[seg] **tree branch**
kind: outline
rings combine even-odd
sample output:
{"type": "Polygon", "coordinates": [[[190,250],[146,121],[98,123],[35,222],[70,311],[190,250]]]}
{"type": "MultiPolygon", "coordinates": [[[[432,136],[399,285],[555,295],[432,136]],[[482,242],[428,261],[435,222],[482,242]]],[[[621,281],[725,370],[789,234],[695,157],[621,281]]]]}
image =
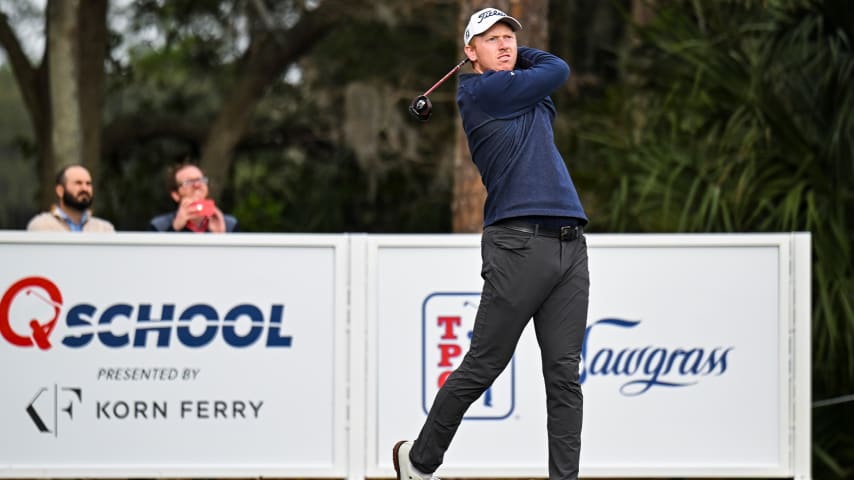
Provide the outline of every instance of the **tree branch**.
{"type": "MultiPolygon", "coordinates": [[[[181,117],[168,115],[153,116],[148,114],[137,114],[119,118],[106,125],[103,131],[103,151],[106,157],[118,152],[128,145],[155,139],[171,138],[198,145],[203,141],[207,134],[207,130],[196,123],[188,122],[181,117]]],[[[281,150],[284,145],[297,144],[301,145],[322,143],[326,140],[307,127],[294,126],[269,130],[247,131],[236,146],[236,150],[247,151],[281,150]]]]}
{"type": "Polygon", "coordinates": [[[158,138],[173,138],[193,143],[198,145],[202,143],[207,133],[206,128],[197,123],[187,121],[182,117],[170,115],[153,115],[145,113],[140,113],[115,119],[104,127],[102,135],[102,151],[105,156],[109,156],[125,145],[158,138]]]}
{"type": "Polygon", "coordinates": [[[298,59],[309,50],[335,26],[358,1],[331,0],[323,2],[316,10],[303,12],[297,24],[285,31],[271,31],[267,29],[256,31],[245,54],[240,61],[241,76],[226,97],[210,129],[202,149],[202,166],[214,184],[223,185],[231,166],[233,152],[249,125],[252,113],[270,85],[277,79],[288,65],[298,59]]]}
{"type": "Polygon", "coordinates": [[[39,92],[39,69],[35,68],[24,53],[19,40],[9,24],[8,16],[4,12],[0,12],[0,45],[5,51],[11,65],[17,84],[33,123],[34,128],[37,132],[43,121],[43,100],[39,92]]]}

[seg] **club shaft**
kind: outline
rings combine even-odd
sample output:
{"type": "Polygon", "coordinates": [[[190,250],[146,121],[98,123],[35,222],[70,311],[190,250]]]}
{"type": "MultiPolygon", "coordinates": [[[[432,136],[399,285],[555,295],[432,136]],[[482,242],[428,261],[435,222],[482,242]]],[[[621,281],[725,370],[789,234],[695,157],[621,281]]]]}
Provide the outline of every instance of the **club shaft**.
{"type": "Polygon", "coordinates": [[[438,81],[429,89],[423,93],[423,96],[428,96],[437,88],[443,83],[450,77],[460,70],[464,64],[469,60],[466,58],[461,61],[444,76],[438,81]]]}

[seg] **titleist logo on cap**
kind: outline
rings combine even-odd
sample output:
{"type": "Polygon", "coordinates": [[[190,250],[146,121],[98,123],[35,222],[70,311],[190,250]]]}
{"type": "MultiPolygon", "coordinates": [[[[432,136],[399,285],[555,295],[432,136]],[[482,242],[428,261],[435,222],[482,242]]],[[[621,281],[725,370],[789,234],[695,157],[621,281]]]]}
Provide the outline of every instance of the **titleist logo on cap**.
{"type": "Polygon", "coordinates": [[[464,44],[468,45],[472,38],[485,32],[493,25],[498,22],[506,22],[514,31],[521,30],[522,26],[516,19],[508,15],[504,12],[495,8],[486,8],[472,14],[464,32],[464,44]]]}
{"type": "Polygon", "coordinates": [[[508,15],[499,10],[489,10],[483,12],[478,15],[478,23],[482,22],[485,19],[492,16],[506,16],[508,15]]]}

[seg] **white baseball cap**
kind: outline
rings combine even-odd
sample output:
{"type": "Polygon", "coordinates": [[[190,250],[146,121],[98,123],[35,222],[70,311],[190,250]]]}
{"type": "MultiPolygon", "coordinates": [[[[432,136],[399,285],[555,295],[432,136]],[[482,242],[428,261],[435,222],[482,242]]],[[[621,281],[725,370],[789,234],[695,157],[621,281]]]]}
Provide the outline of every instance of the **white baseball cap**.
{"type": "Polygon", "coordinates": [[[486,8],[476,12],[471,16],[464,33],[464,44],[467,46],[473,37],[483,33],[492,27],[497,22],[502,21],[506,23],[515,31],[521,30],[522,26],[520,22],[502,11],[495,8],[486,8]]]}

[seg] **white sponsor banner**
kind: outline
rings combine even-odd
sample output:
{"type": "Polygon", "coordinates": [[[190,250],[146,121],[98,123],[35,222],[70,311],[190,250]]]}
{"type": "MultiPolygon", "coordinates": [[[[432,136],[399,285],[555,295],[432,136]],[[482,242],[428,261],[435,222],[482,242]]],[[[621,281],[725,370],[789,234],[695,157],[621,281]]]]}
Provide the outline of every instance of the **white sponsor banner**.
{"type": "MultiPolygon", "coordinates": [[[[809,476],[809,371],[809,307],[809,235],[712,235],[588,236],[591,277],[590,308],[581,375],[585,397],[581,476],[788,476],[801,478],[809,476]],[[808,341],[794,339],[795,331],[808,341]]],[[[432,237],[377,236],[368,239],[367,333],[368,401],[367,477],[393,476],[390,451],[396,440],[415,439],[442,378],[459,363],[465,353],[481,286],[479,236],[432,237]]],[[[545,398],[538,348],[530,324],[508,369],[468,411],[438,473],[445,476],[504,477],[547,477],[545,398]]]]}
{"type": "Polygon", "coordinates": [[[346,340],[347,240],[345,236],[228,235],[204,236],[151,234],[75,235],[5,233],[0,238],[0,363],[0,426],[0,477],[39,476],[265,476],[342,477],[346,475],[346,340]]]}
{"type": "MultiPolygon", "coordinates": [[[[479,235],[279,235],[49,234],[0,231],[0,478],[191,477],[367,478],[393,477],[390,450],[396,440],[415,437],[443,377],[459,364],[466,350],[481,290],[479,235]]],[[[810,255],[809,234],[590,236],[591,302],[583,371],[585,402],[581,475],[588,477],[810,477],[809,374],[810,255]]],[[[439,473],[451,477],[546,477],[545,405],[538,348],[530,328],[525,332],[510,367],[469,410],[439,473]]]]}

